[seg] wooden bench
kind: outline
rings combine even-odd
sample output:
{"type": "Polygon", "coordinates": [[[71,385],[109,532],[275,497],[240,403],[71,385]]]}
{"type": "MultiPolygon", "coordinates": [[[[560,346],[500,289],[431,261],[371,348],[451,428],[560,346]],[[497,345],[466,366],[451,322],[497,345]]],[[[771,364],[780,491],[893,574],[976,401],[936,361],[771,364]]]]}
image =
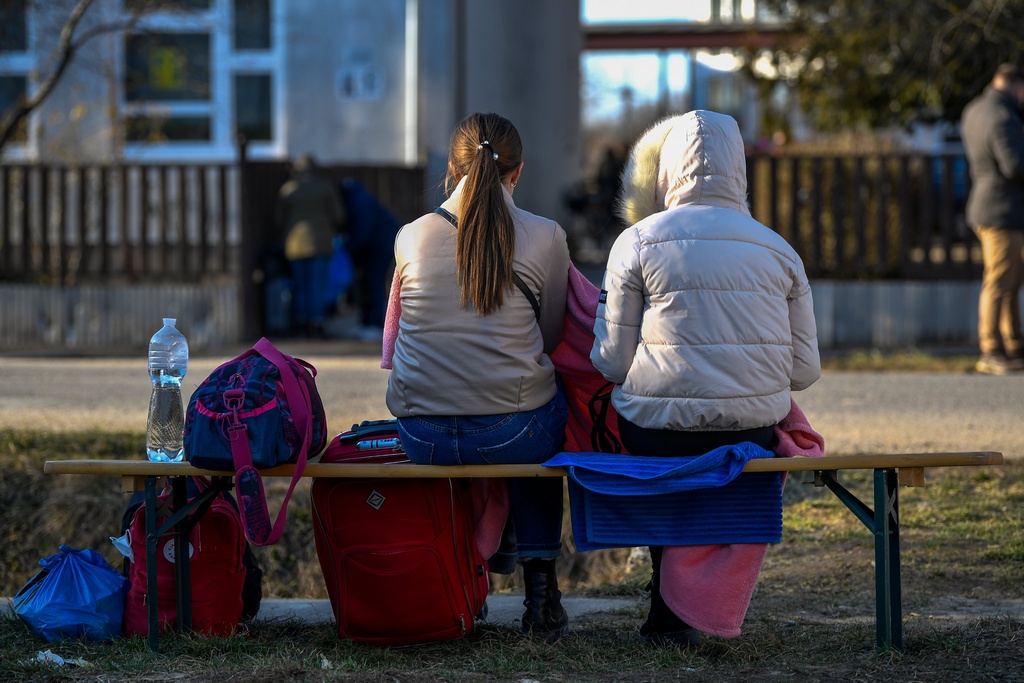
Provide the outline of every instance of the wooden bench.
{"type": "MultiPolygon", "coordinates": [[[[1000,465],[1004,461],[1000,452],[964,452],[882,455],[829,456],[816,458],[800,457],[750,460],[743,472],[811,472],[814,485],[828,487],[874,535],[876,594],[876,642],[880,649],[903,650],[902,626],[898,492],[899,486],[923,486],[926,468],[1000,465]],[[836,474],[841,470],[874,470],[873,509],[840,484],[836,474]]],[[[146,491],[147,511],[154,510],[157,493],[156,482],[161,477],[170,477],[176,513],[157,526],[155,515],[147,515],[147,546],[148,566],[155,566],[157,542],[162,535],[175,535],[176,557],[187,557],[187,538],[195,517],[202,513],[215,495],[231,486],[233,473],[200,469],[185,463],[155,463],[147,461],[105,460],[57,460],[44,463],[44,472],[51,474],[114,475],[122,477],[122,490],[126,492],[146,491]],[[214,484],[206,492],[188,502],[185,487],[188,476],[209,476],[214,484]]],[[[490,465],[436,466],[405,464],[323,464],[314,462],[307,465],[303,477],[377,478],[382,477],[422,478],[485,478],[566,476],[565,470],[537,465],[490,465]]],[[[177,563],[177,610],[179,630],[188,631],[192,627],[188,563],[177,563]]],[[[159,648],[156,601],[156,572],[151,572],[149,578],[149,642],[154,652],[159,648]]],[[[260,470],[264,477],[292,477],[293,465],[260,470]]]]}

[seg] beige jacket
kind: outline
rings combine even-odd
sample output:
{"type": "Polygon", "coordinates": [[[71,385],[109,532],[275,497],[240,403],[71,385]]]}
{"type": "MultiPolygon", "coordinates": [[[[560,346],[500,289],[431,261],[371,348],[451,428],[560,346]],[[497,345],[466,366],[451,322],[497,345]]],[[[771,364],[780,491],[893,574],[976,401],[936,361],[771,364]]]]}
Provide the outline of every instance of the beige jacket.
{"type": "Polygon", "coordinates": [[[280,190],[276,207],[276,220],[285,233],[285,255],[287,259],[294,260],[333,254],[333,237],[340,229],[345,219],[345,212],[337,191],[325,177],[311,172],[306,172],[285,183],[280,190]]]}
{"type": "MultiPolygon", "coordinates": [[[[432,212],[403,227],[396,238],[395,254],[401,285],[401,315],[386,400],[390,412],[396,417],[506,414],[539,408],[555,395],[555,372],[549,356],[562,339],[569,261],[566,235],[557,223],[517,208],[508,192],[504,193],[516,227],[515,269],[536,296],[541,309],[539,322],[527,297],[515,285],[507,292],[501,310],[489,316],[479,316],[473,308],[461,309],[455,262],[456,231],[446,219],[432,212]]],[[[457,217],[462,182],[442,206],[457,217]]]]}
{"type": "Polygon", "coordinates": [[[591,361],[606,378],[615,383],[611,402],[621,416],[642,427],[654,429],[733,431],[775,425],[790,411],[790,391],[808,388],[821,374],[810,286],[800,258],[783,238],[751,217],[746,202],[745,153],[738,128],[733,118],[700,110],[670,120],[663,129],[652,131],[637,144],[625,175],[625,213],[637,223],[620,234],[610,252],[603,287],[602,304],[598,305],[591,361]],[[637,177],[651,178],[649,183],[635,182],[637,177]]]}

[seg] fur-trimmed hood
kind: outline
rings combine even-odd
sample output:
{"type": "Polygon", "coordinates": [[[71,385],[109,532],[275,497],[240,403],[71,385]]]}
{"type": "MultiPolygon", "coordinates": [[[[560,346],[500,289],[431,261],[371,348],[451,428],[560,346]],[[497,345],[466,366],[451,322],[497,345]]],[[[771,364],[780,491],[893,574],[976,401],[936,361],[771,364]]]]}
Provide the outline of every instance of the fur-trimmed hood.
{"type": "Polygon", "coordinates": [[[632,225],[653,214],[675,207],[690,204],[722,207],[750,214],[746,199],[746,161],[743,141],[736,121],[730,116],[706,110],[697,110],[663,120],[649,129],[634,145],[623,174],[623,191],[618,213],[627,225],[632,225]]]}

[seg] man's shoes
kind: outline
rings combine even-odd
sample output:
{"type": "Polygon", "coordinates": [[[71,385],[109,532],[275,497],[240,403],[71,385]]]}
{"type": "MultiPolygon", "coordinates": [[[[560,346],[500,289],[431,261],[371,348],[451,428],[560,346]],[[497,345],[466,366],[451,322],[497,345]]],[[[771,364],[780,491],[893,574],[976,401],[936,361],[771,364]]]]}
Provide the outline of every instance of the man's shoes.
{"type": "Polygon", "coordinates": [[[980,373],[994,375],[1004,375],[1014,372],[1024,370],[1024,359],[1019,357],[1009,358],[1000,353],[985,353],[978,360],[975,367],[976,371],[980,373]]]}

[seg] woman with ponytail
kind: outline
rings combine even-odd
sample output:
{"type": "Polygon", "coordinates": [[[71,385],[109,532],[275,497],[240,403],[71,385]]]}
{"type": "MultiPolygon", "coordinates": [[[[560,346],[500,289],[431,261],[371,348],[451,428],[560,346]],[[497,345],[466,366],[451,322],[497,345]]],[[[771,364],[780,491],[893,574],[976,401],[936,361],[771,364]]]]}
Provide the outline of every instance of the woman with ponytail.
{"type": "MultiPolygon", "coordinates": [[[[395,242],[396,270],[395,285],[400,287],[400,311],[386,402],[396,419],[404,450],[413,462],[438,465],[540,463],[561,450],[568,411],[549,356],[562,339],[569,265],[566,235],[557,223],[517,208],[512,197],[523,170],[522,142],[513,123],[496,114],[474,113],[458,124],[452,136],[445,187],[448,198],[439,209],[403,227],[395,242]]],[[[554,560],[560,553],[563,485],[559,478],[508,479],[510,516],[524,573],[526,597],[521,631],[551,640],[561,637],[568,625],[557,585],[554,560]]]]}

